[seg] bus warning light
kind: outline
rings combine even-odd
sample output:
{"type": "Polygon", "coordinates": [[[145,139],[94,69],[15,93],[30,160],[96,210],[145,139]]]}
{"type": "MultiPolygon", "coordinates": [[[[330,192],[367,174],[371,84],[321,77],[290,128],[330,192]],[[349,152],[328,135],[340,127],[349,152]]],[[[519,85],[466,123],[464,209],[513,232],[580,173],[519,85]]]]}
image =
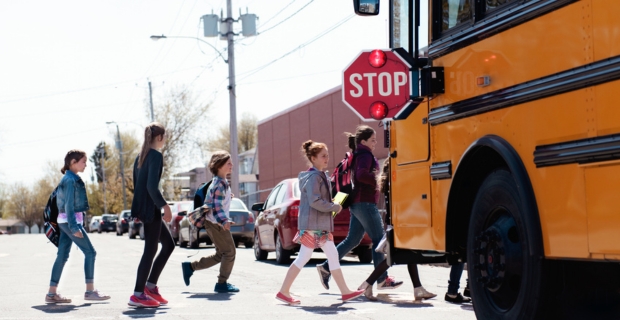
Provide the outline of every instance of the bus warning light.
{"type": "Polygon", "coordinates": [[[383,50],[377,49],[372,51],[371,52],[368,57],[370,65],[375,68],[380,68],[384,66],[386,64],[387,60],[387,56],[383,50]]]}
{"type": "Polygon", "coordinates": [[[378,101],[373,103],[372,103],[370,107],[370,114],[373,119],[377,120],[381,120],[387,117],[388,113],[388,107],[384,102],[378,101]]]}

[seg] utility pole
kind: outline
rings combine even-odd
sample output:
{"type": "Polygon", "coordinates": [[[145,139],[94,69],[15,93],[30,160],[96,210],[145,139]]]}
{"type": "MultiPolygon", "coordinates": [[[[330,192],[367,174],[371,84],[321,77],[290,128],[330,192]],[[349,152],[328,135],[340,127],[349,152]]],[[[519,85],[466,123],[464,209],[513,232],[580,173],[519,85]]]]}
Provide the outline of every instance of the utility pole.
{"type": "Polygon", "coordinates": [[[105,152],[105,142],[102,147],[102,148],[99,149],[100,163],[102,170],[103,191],[104,210],[104,214],[107,214],[107,210],[106,191],[105,168],[105,156],[104,158],[105,152]]]}
{"type": "Polygon", "coordinates": [[[228,90],[229,90],[230,112],[230,151],[233,167],[233,171],[231,175],[231,189],[233,194],[240,195],[239,190],[239,170],[238,147],[237,129],[236,106],[236,92],[235,75],[234,52],[234,39],[232,11],[232,0],[227,0],[227,19],[226,17],[227,29],[228,55],[229,83],[228,90]]]}
{"type": "Polygon", "coordinates": [[[117,123],[113,121],[109,122],[106,123],[108,124],[115,123],[117,130],[117,141],[116,145],[119,151],[119,155],[120,161],[119,160],[120,172],[122,181],[123,199],[123,210],[127,210],[126,190],[125,183],[124,166],[122,141],[120,137],[120,133],[119,128],[117,123]]]}
{"type": "Polygon", "coordinates": [[[149,80],[148,84],[149,90],[150,104],[150,108],[151,122],[154,122],[154,110],[153,106],[152,89],[151,83],[149,80]]]}

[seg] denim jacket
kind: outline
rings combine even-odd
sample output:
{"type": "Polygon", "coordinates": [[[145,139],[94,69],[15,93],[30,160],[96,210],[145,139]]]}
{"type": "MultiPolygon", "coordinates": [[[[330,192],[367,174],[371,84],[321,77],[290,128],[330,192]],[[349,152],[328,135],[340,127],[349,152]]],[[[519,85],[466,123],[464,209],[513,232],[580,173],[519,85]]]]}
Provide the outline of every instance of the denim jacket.
{"type": "Polygon", "coordinates": [[[67,170],[64,176],[59,183],[57,197],[57,206],[60,213],[67,213],[68,226],[72,233],[75,233],[80,230],[76,221],[75,212],[84,212],[90,209],[89,206],[86,192],[85,185],[81,178],[70,170],[67,170]]]}

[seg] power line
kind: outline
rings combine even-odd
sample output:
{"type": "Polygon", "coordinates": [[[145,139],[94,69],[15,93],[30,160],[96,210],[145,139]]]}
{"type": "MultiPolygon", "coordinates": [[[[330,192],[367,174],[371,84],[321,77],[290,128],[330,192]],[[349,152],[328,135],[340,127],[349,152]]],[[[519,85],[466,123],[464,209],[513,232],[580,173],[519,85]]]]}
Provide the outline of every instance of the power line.
{"type": "Polygon", "coordinates": [[[26,145],[39,142],[53,140],[64,137],[85,133],[96,131],[103,129],[104,129],[108,126],[104,126],[104,127],[91,128],[91,129],[83,131],[76,132],[72,132],[70,133],[57,136],[49,137],[42,139],[27,141],[23,142],[7,143],[9,144],[0,145],[2,148],[11,146],[22,145],[26,145]]]}
{"type": "Polygon", "coordinates": [[[296,2],[296,0],[292,0],[292,1],[279,11],[273,16],[259,26],[260,27],[262,27],[267,24],[281,13],[285,10],[291,5],[295,2],[296,2]]]}
{"type": "Polygon", "coordinates": [[[252,84],[261,83],[273,82],[291,79],[298,78],[306,77],[316,75],[324,74],[329,73],[338,72],[341,70],[331,70],[329,71],[319,72],[315,73],[299,75],[290,77],[281,78],[264,80],[242,83],[237,83],[237,86],[242,85],[248,85],[252,84]]]}
{"type": "Polygon", "coordinates": [[[123,103],[116,103],[86,107],[80,107],[68,109],[57,110],[53,110],[46,112],[39,112],[27,114],[21,114],[15,115],[3,116],[2,119],[7,119],[23,117],[28,117],[44,115],[50,114],[67,113],[65,112],[81,111],[95,109],[112,106],[141,102],[141,100],[133,100],[135,101],[130,101],[123,103]]]}
{"type": "Polygon", "coordinates": [[[278,26],[291,18],[304,9],[314,1],[315,0],[310,0],[309,2],[302,7],[286,18],[282,20],[278,23],[264,30],[258,32],[259,35],[264,33],[278,26]]]}
{"type": "Polygon", "coordinates": [[[277,58],[266,64],[257,68],[239,74],[237,75],[241,75],[245,74],[245,76],[236,81],[240,81],[249,77],[276,62],[293,53],[298,50],[303,48],[319,39],[334,30],[354,17],[355,17],[355,14],[352,14],[316,36],[312,39],[300,45],[294,49],[277,58]]]}

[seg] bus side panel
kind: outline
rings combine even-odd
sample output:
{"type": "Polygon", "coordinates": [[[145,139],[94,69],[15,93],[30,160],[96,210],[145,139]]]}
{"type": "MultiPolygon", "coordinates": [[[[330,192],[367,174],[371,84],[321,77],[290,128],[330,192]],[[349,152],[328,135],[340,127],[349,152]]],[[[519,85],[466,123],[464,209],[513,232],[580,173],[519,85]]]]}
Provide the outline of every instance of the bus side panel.
{"type": "Polygon", "coordinates": [[[445,93],[434,97],[431,103],[431,109],[491,92],[528,81],[577,67],[590,62],[585,60],[590,55],[584,39],[588,37],[588,31],[584,27],[584,13],[589,14],[590,10],[585,11],[582,4],[590,1],[579,1],[572,4],[469,46],[434,60],[433,66],[445,66],[445,93]],[[490,76],[490,85],[485,87],[477,87],[476,78],[481,76],[490,76]]]}
{"type": "Polygon", "coordinates": [[[429,166],[424,163],[416,165],[410,165],[396,168],[392,173],[392,212],[397,213],[393,215],[392,220],[394,226],[394,230],[395,247],[399,248],[418,249],[423,249],[436,248],[436,244],[432,237],[430,171],[429,166]]]}
{"type": "MultiPolygon", "coordinates": [[[[620,105],[618,88],[620,88],[620,81],[615,81],[604,84],[598,86],[594,88],[596,103],[596,118],[597,132],[599,136],[615,134],[620,132],[620,105]]],[[[620,38],[619,40],[619,46],[620,44],[620,38]]]]}
{"type": "Polygon", "coordinates": [[[618,17],[620,17],[620,1],[598,0],[592,0],[591,3],[592,9],[591,22],[593,26],[593,34],[594,60],[596,61],[608,58],[614,56],[620,55],[620,27],[618,23],[618,17]]]}
{"type": "Polygon", "coordinates": [[[591,253],[616,254],[620,254],[620,194],[618,194],[620,182],[620,164],[616,164],[610,165],[603,165],[588,167],[585,169],[586,179],[586,193],[589,239],[589,248],[591,253]]]}
{"type": "MultiPolygon", "coordinates": [[[[452,161],[455,174],[459,174],[457,165],[468,147],[477,139],[486,135],[497,135],[509,142],[518,153],[526,168],[535,193],[541,221],[545,253],[547,257],[589,258],[585,196],[584,171],[575,164],[537,168],[533,161],[533,152],[537,145],[587,138],[587,133],[592,124],[586,121],[591,102],[586,89],[559,95],[442,124],[431,127],[431,149],[433,162],[452,161]]],[[[432,206],[434,211],[445,216],[450,185],[442,181],[432,182],[433,201],[432,206]]]]}

